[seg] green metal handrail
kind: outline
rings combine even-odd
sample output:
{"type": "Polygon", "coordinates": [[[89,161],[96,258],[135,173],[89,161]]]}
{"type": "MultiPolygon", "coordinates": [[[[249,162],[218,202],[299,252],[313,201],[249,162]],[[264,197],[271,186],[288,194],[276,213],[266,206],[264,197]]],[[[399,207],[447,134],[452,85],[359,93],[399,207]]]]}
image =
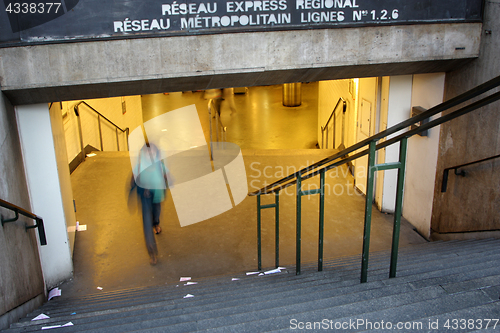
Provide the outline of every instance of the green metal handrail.
{"type": "Polygon", "coordinates": [[[319,225],[318,270],[323,270],[324,200],[324,179],[326,171],[347,163],[368,154],[368,164],[363,242],[361,270],[361,283],[366,282],[369,257],[369,249],[374,180],[375,171],[398,169],[396,204],[394,218],[390,270],[389,277],[392,278],[396,276],[400,226],[407,150],[407,141],[409,137],[473,111],[500,99],[500,92],[494,93],[475,102],[439,117],[422,125],[417,125],[423,120],[450,109],[500,86],[500,75],[466,92],[385,130],[331,156],[317,162],[258,190],[247,194],[251,196],[257,196],[257,211],[258,223],[257,227],[258,249],[258,269],[262,270],[261,231],[261,209],[275,208],[276,212],[276,267],[279,266],[278,256],[279,250],[279,194],[281,190],[293,185],[297,185],[296,196],[296,275],[300,274],[301,268],[301,196],[320,194],[319,225]],[[398,142],[400,142],[399,162],[375,165],[375,151],[398,142]],[[320,174],[320,189],[302,191],[302,181],[320,174]],[[275,204],[267,205],[261,205],[260,195],[275,193],[275,204]],[[378,140],[405,129],[407,131],[381,143],[377,144],[378,140]],[[367,148],[350,156],[348,155],[363,148],[367,148]],[[413,129],[407,130],[411,125],[416,125],[413,129]]]}
{"type": "MultiPolygon", "coordinates": [[[[484,93],[496,87],[500,86],[500,76],[497,77],[445,102],[442,103],[418,115],[406,120],[387,129],[333,155],[317,162],[275,182],[262,188],[262,189],[249,193],[250,196],[261,194],[265,194],[273,192],[273,188],[288,181],[296,178],[299,173],[302,174],[305,172],[313,170],[333,161],[343,157],[357,150],[366,146],[372,141],[381,139],[406,128],[423,120],[431,117],[439,113],[447,110],[484,93]]],[[[431,123],[428,123],[417,128],[416,134],[420,132],[418,129],[428,125],[431,123]]],[[[437,125],[426,127],[425,129],[436,126],[437,125]]],[[[384,147],[388,145],[387,143],[384,147]]]]}

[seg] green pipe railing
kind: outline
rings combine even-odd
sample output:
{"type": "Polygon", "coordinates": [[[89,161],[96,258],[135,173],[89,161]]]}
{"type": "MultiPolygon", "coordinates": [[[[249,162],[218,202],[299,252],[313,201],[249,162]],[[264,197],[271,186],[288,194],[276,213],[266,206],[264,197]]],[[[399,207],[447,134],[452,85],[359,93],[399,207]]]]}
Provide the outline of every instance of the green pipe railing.
{"type": "Polygon", "coordinates": [[[261,229],[261,209],[275,208],[276,232],[276,267],[279,267],[279,197],[280,191],[290,186],[296,185],[296,274],[299,275],[301,271],[301,200],[302,196],[320,194],[319,222],[318,261],[318,271],[323,270],[324,204],[325,173],[334,168],[357,159],[368,154],[367,181],[361,271],[361,283],[367,282],[371,225],[375,171],[398,169],[396,201],[395,206],[389,275],[390,279],[396,276],[404,184],[408,138],[417,134],[483,107],[500,99],[500,92],[494,93],[475,102],[439,117],[422,125],[418,125],[422,120],[427,119],[441,112],[446,111],[500,86],[500,75],[466,92],[379,133],[335,154],[298,171],[247,195],[257,197],[258,269],[262,270],[261,229]],[[375,165],[375,157],[376,151],[399,142],[400,144],[399,161],[375,165]],[[320,189],[302,191],[302,182],[319,174],[320,176],[320,189]],[[275,193],[275,204],[261,205],[261,195],[271,194],[275,193]],[[378,140],[405,129],[407,131],[381,143],[377,144],[378,140]],[[407,130],[411,125],[415,125],[413,129],[407,130]],[[367,147],[357,153],[356,151],[367,147]],[[350,152],[355,154],[349,156],[350,152]]]}
{"type": "Polygon", "coordinates": [[[258,243],[258,270],[262,270],[261,240],[261,211],[264,209],[275,208],[275,262],[276,268],[279,267],[279,191],[275,193],[275,203],[273,204],[262,205],[260,196],[257,197],[257,221],[258,243]]]}
{"type": "Polygon", "coordinates": [[[404,180],[406,163],[407,143],[406,137],[401,140],[400,147],[399,162],[375,165],[376,142],[372,141],[369,146],[368,166],[366,195],[364,228],[362,257],[361,278],[361,282],[367,282],[367,277],[371,223],[375,172],[396,169],[398,169],[398,173],[396,197],[391,253],[390,274],[391,278],[396,276],[396,271],[398,251],[399,244],[400,226],[402,211],[402,201],[404,185],[404,180]]]}
{"type": "MultiPolygon", "coordinates": [[[[480,95],[496,87],[500,86],[500,76],[497,77],[447,101],[440,104],[422,113],[393,126],[381,132],[335,154],[311,165],[260,189],[248,194],[251,196],[270,193],[276,191],[275,187],[288,181],[295,179],[299,173],[302,174],[320,167],[338,159],[366,146],[373,140],[377,141],[401,130],[403,130],[423,120],[431,117],[439,113],[450,109],[462,103],[480,95]]],[[[423,131],[422,128],[427,129],[439,125],[440,123],[436,124],[430,122],[422,126],[418,126],[410,136],[423,131]]],[[[383,148],[397,141],[392,139],[377,145],[377,149],[383,148]],[[383,147],[378,146],[383,144],[383,147]]],[[[367,150],[362,154],[356,154],[354,159],[367,154],[367,150]]],[[[484,105],[491,103],[489,102],[484,105]]],[[[452,119],[447,119],[447,121],[452,119]]]]}

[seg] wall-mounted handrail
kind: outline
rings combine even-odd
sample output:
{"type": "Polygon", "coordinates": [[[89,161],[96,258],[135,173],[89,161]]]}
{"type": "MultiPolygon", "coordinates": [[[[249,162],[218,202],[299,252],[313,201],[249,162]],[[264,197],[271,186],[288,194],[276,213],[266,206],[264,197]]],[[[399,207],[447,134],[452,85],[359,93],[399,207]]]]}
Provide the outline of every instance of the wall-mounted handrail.
{"type": "Polygon", "coordinates": [[[79,128],[80,143],[81,149],[82,159],[85,159],[84,145],[83,140],[83,136],[80,115],[79,108],[81,104],[83,104],[95,113],[97,114],[98,118],[98,126],[100,142],[100,148],[103,152],[103,143],[101,127],[101,117],[105,120],[115,128],[115,132],[117,144],[117,150],[120,150],[118,131],[120,131],[126,135],[127,151],[129,150],[128,143],[129,128],[122,129],[90,105],[83,100],[74,106],[74,111],[76,116],[77,116],[79,128]]]}
{"type": "Polygon", "coordinates": [[[210,140],[210,156],[213,161],[213,145],[214,139],[213,141],[212,124],[212,119],[215,118],[215,130],[216,142],[220,142],[219,139],[219,131],[221,138],[222,142],[226,142],[226,137],[227,127],[224,126],[220,118],[220,110],[216,109],[214,100],[209,98],[208,107],[209,120],[210,140]],[[212,111],[215,111],[213,117],[212,115],[212,111]],[[220,131],[219,129],[220,126],[220,131]]]}
{"type": "Polygon", "coordinates": [[[344,98],[340,97],[332,111],[329,117],[324,126],[321,126],[322,136],[322,143],[321,147],[322,149],[328,149],[328,145],[329,141],[328,137],[329,129],[329,125],[332,118],[334,119],[334,123],[333,125],[334,131],[334,135],[333,139],[334,143],[334,147],[332,148],[335,148],[336,126],[336,116],[334,116],[336,113],[337,109],[341,104],[342,102],[342,120],[343,118],[342,125],[342,143],[343,145],[344,135],[344,115],[346,111],[346,106],[347,106],[346,102],[344,98]],[[326,148],[325,148],[324,139],[324,134],[326,131],[326,148]]]}
{"type": "Polygon", "coordinates": [[[41,245],[47,245],[47,244],[43,220],[42,218],[22,208],[1,199],[0,200],[0,206],[8,209],[14,212],[16,216],[14,218],[4,219],[2,215],[1,219],[2,227],[6,223],[14,222],[18,220],[20,214],[27,217],[35,220],[35,225],[25,225],[26,230],[34,228],[38,228],[38,232],[41,245]]]}
{"type": "MultiPolygon", "coordinates": [[[[398,169],[398,178],[394,219],[390,269],[389,278],[396,277],[396,272],[399,241],[399,233],[402,210],[402,200],[404,184],[404,176],[406,165],[406,154],[408,138],[412,136],[444,123],[494,102],[500,100],[500,92],[493,93],[479,100],[450,112],[424,124],[408,129],[412,124],[419,124],[422,120],[430,118],[440,112],[447,111],[488,91],[500,86],[500,76],[499,76],[460,95],[364,140],[344,150],[313,164],[258,190],[247,194],[251,196],[257,196],[258,222],[258,262],[260,271],[261,259],[260,209],[274,207],[279,212],[278,204],[260,206],[260,195],[275,193],[276,198],[284,188],[296,184],[297,188],[296,245],[296,274],[300,274],[301,230],[301,196],[321,194],[319,219],[320,223],[318,259],[318,269],[322,270],[322,245],[324,204],[323,200],[324,190],[324,175],[326,171],[354,160],[368,154],[367,182],[365,205],[365,215],[361,272],[361,282],[366,282],[368,265],[371,218],[373,199],[374,175],[376,171],[398,169]],[[399,162],[395,162],[375,165],[375,151],[398,142],[400,143],[399,162]],[[303,191],[301,187],[302,181],[321,174],[320,189],[315,190],[303,191]],[[407,130],[395,137],[378,144],[377,141],[401,130],[407,130]],[[362,150],[349,156],[352,152],[362,150]]],[[[277,212],[276,222],[278,225],[279,217],[277,212]]],[[[279,244],[278,238],[275,244],[279,244]]]]}
{"type": "Polygon", "coordinates": [[[451,167],[445,168],[443,171],[443,178],[442,183],[441,192],[446,192],[449,173],[450,170],[454,170],[455,175],[463,176],[467,175],[466,174],[464,170],[458,171],[458,169],[475,164],[480,163],[494,159],[499,158],[500,154],[498,155],[497,155],[482,159],[467,163],[458,165],[451,167]]]}

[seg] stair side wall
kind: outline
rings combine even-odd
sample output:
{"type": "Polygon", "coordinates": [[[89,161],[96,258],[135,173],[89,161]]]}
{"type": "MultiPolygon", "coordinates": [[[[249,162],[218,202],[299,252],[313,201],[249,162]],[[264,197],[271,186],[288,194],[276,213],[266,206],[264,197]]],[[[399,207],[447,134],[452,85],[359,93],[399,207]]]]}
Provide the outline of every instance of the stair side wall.
{"type": "MultiPolygon", "coordinates": [[[[45,298],[44,284],[39,255],[38,242],[36,236],[36,230],[32,229],[26,232],[24,227],[25,223],[33,224],[33,220],[20,216],[18,221],[5,224],[0,230],[0,330],[8,327],[12,321],[16,321],[30,311],[32,307],[23,306],[45,298]]],[[[20,145],[14,110],[9,101],[0,92],[0,198],[11,203],[26,209],[31,210],[20,145]]],[[[9,210],[0,208],[0,214],[6,219],[14,217],[14,213],[9,210]]]]}
{"type": "MultiPolygon", "coordinates": [[[[500,159],[496,159],[462,169],[467,173],[466,177],[455,176],[451,170],[448,180],[448,187],[446,193],[441,193],[441,185],[445,168],[470,162],[500,154],[500,103],[496,102],[472,113],[458,118],[441,126],[440,144],[434,194],[434,202],[431,226],[433,231],[437,233],[448,233],[477,231],[500,230],[500,216],[498,212],[500,201],[500,159]]],[[[445,95],[446,101],[500,74],[500,64],[497,59],[500,51],[500,23],[497,19],[500,15],[500,3],[496,1],[485,1],[485,12],[480,53],[480,57],[462,68],[448,73],[446,78],[445,95]]]]}

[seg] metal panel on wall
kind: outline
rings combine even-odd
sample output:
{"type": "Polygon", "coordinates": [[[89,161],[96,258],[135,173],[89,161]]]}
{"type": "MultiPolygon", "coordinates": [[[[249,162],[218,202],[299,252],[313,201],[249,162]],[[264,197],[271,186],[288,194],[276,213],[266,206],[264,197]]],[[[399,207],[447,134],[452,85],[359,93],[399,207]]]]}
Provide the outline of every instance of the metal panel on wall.
{"type": "Polygon", "coordinates": [[[166,0],[162,1],[154,0],[60,0],[53,2],[26,0],[3,0],[4,7],[0,12],[0,47],[39,43],[144,37],[187,35],[236,32],[351,27],[371,25],[385,25],[450,22],[477,22],[482,20],[482,0],[335,0],[205,0],[166,0]]]}

